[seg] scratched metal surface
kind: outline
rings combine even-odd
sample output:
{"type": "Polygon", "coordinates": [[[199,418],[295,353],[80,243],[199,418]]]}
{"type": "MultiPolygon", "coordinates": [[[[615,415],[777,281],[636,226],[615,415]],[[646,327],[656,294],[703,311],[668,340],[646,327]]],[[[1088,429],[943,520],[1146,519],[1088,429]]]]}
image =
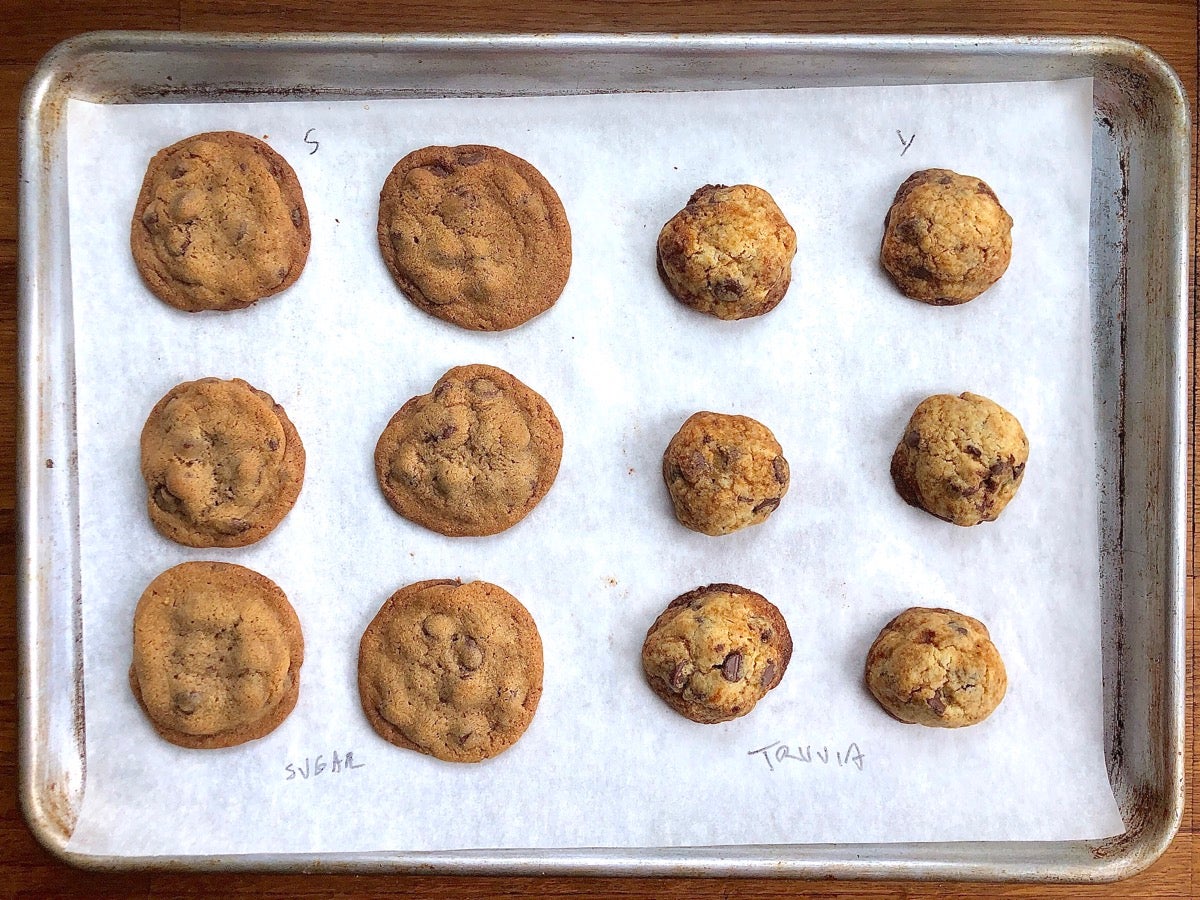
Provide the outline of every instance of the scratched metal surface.
{"type": "Polygon", "coordinates": [[[1180,83],[1162,60],[1137,44],[1110,38],[562,35],[558,36],[186,35],[111,32],[74,38],[49,53],[26,89],[21,118],[19,353],[21,412],[19,453],[20,787],[25,815],[42,844],[69,862],[86,867],[561,874],[567,873],[1078,881],[1116,880],[1136,873],[1158,858],[1178,829],[1183,807],[1185,489],[1186,485],[1186,255],[1189,140],[1188,110],[1180,83]],[[1126,825],[1125,835],[1104,841],[883,844],[807,844],[672,849],[415,852],[152,858],[83,856],[67,849],[86,787],[79,595],[73,334],[66,196],[65,102],[72,97],[110,103],[315,98],[467,96],[1037,80],[1094,76],[1093,177],[1090,256],[1101,512],[1101,576],[1106,742],[1110,778],[1126,825]]]}

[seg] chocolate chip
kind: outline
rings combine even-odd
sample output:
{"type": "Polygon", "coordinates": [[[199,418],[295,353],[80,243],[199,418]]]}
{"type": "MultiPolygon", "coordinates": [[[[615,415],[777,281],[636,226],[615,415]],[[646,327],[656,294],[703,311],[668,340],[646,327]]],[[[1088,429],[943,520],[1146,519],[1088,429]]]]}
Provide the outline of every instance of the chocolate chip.
{"type": "Polygon", "coordinates": [[[925,644],[933,644],[936,636],[935,632],[931,629],[925,629],[922,633],[918,643],[925,644]]]}
{"type": "Polygon", "coordinates": [[[303,216],[300,209],[298,207],[291,210],[291,219],[295,227],[299,228],[301,225],[303,216]]]}
{"type": "Polygon", "coordinates": [[[961,624],[957,622],[949,622],[947,626],[957,633],[964,636],[968,634],[967,629],[961,624]]]}
{"type": "Polygon", "coordinates": [[[687,661],[679,661],[673,669],[670,679],[670,685],[673,690],[677,691],[681,691],[686,681],[685,669],[687,665],[687,661]]]}
{"type": "Polygon", "coordinates": [[[918,224],[919,220],[915,218],[909,218],[900,223],[896,228],[895,232],[897,237],[902,241],[909,244],[915,244],[919,241],[920,231],[918,224]]]}
{"type": "Polygon", "coordinates": [[[448,439],[450,437],[457,432],[457,427],[452,424],[446,424],[438,432],[426,435],[424,442],[428,444],[448,439]]]}
{"type": "Polygon", "coordinates": [[[952,178],[948,175],[944,175],[938,178],[938,183],[944,185],[948,185],[952,182],[952,178]]]}
{"type": "Polygon", "coordinates": [[[768,498],[755,506],[752,511],[755,514],[773,512],[780,504],[780,498],[768,498]]]}
{"type": "Polygon", "coordinates": [[[772,463],[772,467],[775,479],[779,484],[787,484],[789,476],[789,467],[785,458],[781,456],[776,456],[772,463]]]}
{"type": "Polygon", "coordinates": [[[741,457],[742,453],[741,449],[735,446],[718,445],[715,452],[725,467],[729,467],[741,457]]]}
{"type": "Polygon", "coordinates": [[[993,464],[989,470],[989,477],[993,480],[997,480],[1000,475],[1007,471],[1011,471],[1011,464],[1002,460],[993,464]]]}
{"type": "Polygon", "coordinates": [[[174,513],[178,512],[180,504],[179,498],[168,490],[164,485],[157,486],[153,493],[153,499],[156,506],[166,512],[170,513],[174,513]]]}
{"type": "Polygon", "coordinates": [[[192,715],[199,707],[202,698],[200,693],[195,691],[188,691],[173,695],[172,699],[175,709],[182,714],[188,716],[192,715]]]}
{"type": "Polygon", "coordinates": [[[742,654],[738,651],[734,651],[727,656],[722,665],[722,674],[725,679],[730,682],[737,682],[741,676],[742,654]]]}
{"type": "Polygon", "coordinates": [[[1021,462],[1013,467],[1013,480],[1015,481],[1021,478],[1026,464],[1021,462]]]}
{"type": "Polygon", "coordinates": [[[434,399],[440,399],[455,386],[456,382],[452,380],[445,380],[438,383],[433,390],[432,395],[434,399]]]}
{"type": "Polygon", "coordinates": [[[770,640],[773,636],[773,631],[769,629],[764,629],[760,635],[761,639],[764,643],[770,640]]]}
{"type": "Polygon", "coordinates": [[[458,161],[461,165],[468,166],[478,164],[486,159],[486,154],[481,151],[472,151],[461,152],[458,156],[458,161]]]}
{"type": "Polygon", "coordinates": [[[459,666],[468,671],[475,671],[482,665],[484,655],[482,650],[474,638],[468,635],[458,642],[456,650],[459,666]]]}
{"type": "Polygon", "coordinates": [[[904,444],[909,447],[915,449],[920,445],[920,434],[916,429],[911,431],[907,432],[904,438],[904,444]]]}
{"type": "Polygon", "coordinates": [[[976,459],[982,459],[982,453],[981,449],[972,445],[968,445],[965,449],[966,453],[976,459]]]}
{"type": "Polygon", "coordinates": [[[269,438],[267,442],[268,447],[272,451],[278,450],[279,444],[278,440],[274,438],[269,438]]]}
{"type": "Polygon", "coordinates": [[[770,660],[767,664],[762,674],[760,683],[764,687],[769,686],[774,680],[776,672],[776,666],[774,660],[770,660]]]}
{"type": "Polygon", "coordinates": [[[726,278],[717,283],[713,288],[715,294],[730,294],[737,298],[742,296],[745,291],[745,286],[735,279],[730,278],[726,278]]]}
{"type": "Polygon", "coordinates": [[[702,452],[698,450],[694,450],[678,463],[684,477],[688,482],[695,483],[706,473],[711,471],[712,467],[702,452]]]}
{"type": "Polygon", "coordinates": [[[447,164],[440,162],[436,162],[423,167],[426,170],[439,177],[447,177],[453,173],[453,169],[447,164]]]}
{"type": "Polygon", "coordinates": [[[908,269],[908,275],[913,278],[924,281],[931,281],[933,278],[932,272],[924,266],[918,265],[908,269]]]}
{"type": "Polygon", "coordinates": [[[942,690],[939,688],[936,693],[925,701],[929,707],[936,715],[940,716],[944,714],[946,708],[943,699],[942,690]]]}

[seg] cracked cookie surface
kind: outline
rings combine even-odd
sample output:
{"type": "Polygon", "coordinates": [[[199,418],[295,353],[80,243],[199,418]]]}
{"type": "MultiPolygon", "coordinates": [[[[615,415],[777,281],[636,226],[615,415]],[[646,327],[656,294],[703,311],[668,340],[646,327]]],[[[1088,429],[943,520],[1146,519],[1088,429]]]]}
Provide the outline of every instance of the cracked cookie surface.
{"type": "Polygon", "coordinates": [[[141,433],[141,471],[147,487],[147,511],[155,528],[165,537],[189,547],[240,547],[256,542],[271,532],[294,506],[304,480],[305,454],[299,435],[284,411],[269,395],[240,379],[207,378],[176,385],[154,406],[141,433]]]}
{"type": "Polygon", "coordinates": [[[780,445],[767,427],[750,417],[701,411],[692,415],[672,438],[663,456],[662,471],[679,522],[689,528],[713,536],[727,534],[747,526],[761,523],[773,513],[788,490],[790,471],[780,445]]]}
{"type": "Polygon", "coordinates": [[[769,193],[751,184],[732,185],[705,185],[693,193],[685,207],[664,225],[657,240],[657,261],[659,273],[671,293],[682,303],[700,312],[730,321],[762,315],[776,307],[787,291],[791,277],[791,263],[796,251],[796,234],[769,193]]]}
{"type": "Polygon", "coordinates": [[[901,292],[909,297],[933,305],[957,305],[972,300],[1002,277],[1010,262],[1012,219],[1000,204],[993,190],[982,180],[945,169],[929,169],[916,172],[902,183],[886,216],[880,255],[881,263],[901,292]]]}
{"type": "Polygon", "coordinates": [[[701,724],[719,723],[748,714],[767,693],[780,683],[792,654],[792,640],[782,613],[764,597],[739,585],[716,583],[690,591],[673,600],[648,630],[641,653],[644,672],[651,689],[678,713],[701,724]]]}
{"type": "Polygon", "coordinates": [[[311,241],[309,219],[300,184],[286,160],[259,139],[237,132],[212,132],[192,136],[160,151],[149,163],[131,223],[131,250],[140,275],[154,294],[167,303],[184,311],[229,310],[245,307],[292,286],[305,266],[311,241]]]}
{"type": "Polygon", "coordinates": [[[984,625],[974,618],[947,609],[913,607],[901,613],[885,626],[868,652],[865,668],[866,686],[885,710],[901,722],[937,727],[961,727],[976,724],[987,718],[1005,697],[1007,682],[1005,666],[984,625]]]}
{"type": "Polygon", "coordinates": [[[498,331],[517,327],[552,307],[566,286],[572,259],[570,226],[558,195],[540,172],[528,162],[501,149],[482,145],[465,145],[453,147],[431,146],[416,150],[397,162],[381,189],[377,236],[384,261],[399,287],[416,306],[441,319],[471,330],[498,331]]]}
{"type": "Polygon", "coordinates": [[[479,581],[463,584],[455,580],[428,580],[409,585],[391,595],[368,626],[360,642],[358,680],[361,704],[373,728],[389,743],[453,762],[476,762],[498,755],[520,739],[533,719],[542,691],[543,661],[541,638],[532,617],[517,599],[496,585],[479,581]]]}
{"type": "Polygon", "coordinates": [[[908,503],[956,525],[969,526],[996,519],[1014,497],[1022,481],[1029,453],[1029,442],[1017,418],[993,401],[973,393],[957,395],[935,395],[921,402],[912,415],[891,460],[891,474],[898,493],[908,503]]]}
{"type": "Polygon", "coordinates": [[[218,562],[187,562],[166,570],[150,583],[136,605],[133,627],[133,660],[129,674],[130,690],[158,733],[170,743],[199,750],[229,747],[262,737],[274,730],[295,707],[304,648],[299,620],[283,591],[267,577],[238,565],[218,562]]]}
{"type": "Polygon", "coordinates": [[[482,536],[500,533],[520,521],[544,498],[555,480],[561,459],[563,437],[561,427],[547,401],[503,369],[480,364],[452,368],[439,379],[430,393],[411,398],[391,419],[381,434],[375,450],[376,475],[385,497],[396,512],[415,523],[448,536],[482,536]]]}

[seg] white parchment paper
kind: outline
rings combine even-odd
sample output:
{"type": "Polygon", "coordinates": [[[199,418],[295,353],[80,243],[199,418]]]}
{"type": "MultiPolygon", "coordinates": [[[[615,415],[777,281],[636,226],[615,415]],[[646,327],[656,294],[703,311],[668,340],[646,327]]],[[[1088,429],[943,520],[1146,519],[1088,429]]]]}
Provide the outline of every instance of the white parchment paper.
{"type": "Polygon", "coordinates": [[[118,855],[310,851],[1092,838],[1123,831],[1103,760],[1093,402],[1088,277],[1091,81],[1043,83],[474,100],[110,106],[73,102],[69,109],[71,254],[76,331],[87,768],[85,800],[71,850],[118,855]],[[563,298],[545,315],[508,334],[469,333],[424,315],[403,298],[384,269],[375,240],[378,190],[394,162],[417,146],[471,142],[499,145],[533,162],[560,192],[574,231],[574,265],[563,298]],[[358,637],[379,606],[400,585],[441,576],[494,581],[518,596],[535,616],[545,644],[545,692],[532,727],[509,752],[479,765],[454,765],[392,747],[374,734],[360,711],[355,682],[358,637]],[[145,584],[171,564],[204,557],[243,563],[279,582],[300,614],[307,648],[298,707],[264,740],[220,751],[185,751],[157,739],[127,689],[132,611],[145,584]],[[314,237],[307,268],[294,288],[241,313],[186,315],[164,306],[143,287],[128,254],[128,225],[147,160],[160,148],[197,131],[235,129],[264,137],[292,163],[305,190],[314,237]],[[494,538],[449,540],[398,518],[383,501],[371,465],[376,438],[394,410],[455,364],[498,364],[545,395],[566,433],[562,469],[550,494],[522,524],[494,538]],[[175,383],[208,375],[245,378],[283,403],[308,449],[307,481],[297,506],[269,538],[243,550],[190,551],[160,538],[145,518],[137,438],[150,407],[175,383]],[[746,719],[700,726],[675,715],[644,686],[638,652],[648,624],[676,594],[716,580],[745,584],[772,599],[788,618],[796,649],[784,681],[746,719]],[[657,231],[700,184],[754,182],[772,192],[799,235],[792,287],[779,309],[757,320],[727,324],[686,310],[661,287],[653,262],[657,231]],[[882,220],[897,185],[912,171],[935,165],[977,175],[991,184],[1015,219],[1013,265],[993,290],[962,308],[937,309],[900,297],[876,263],[882,220]],[[1033,446],[1023,489],[998,523],[961,530],[904,505],[889,482],[889,457],[913,407],[928,394],[966,390],[990,396],[1020,417],[1033,446]],[[949,606],[986,621],[1009,669],[1008,698],[984,725],[955,731],[903,726],[883,714],[861,684],[864,653],[882,625],[907,605],[949,606]],[[684,419],[698,409],[749,414],[773,428],[792,466],[792,491],[768,523],[720,539],[692,533],[675,523],[659,471],[662,449],[684,419]]]}

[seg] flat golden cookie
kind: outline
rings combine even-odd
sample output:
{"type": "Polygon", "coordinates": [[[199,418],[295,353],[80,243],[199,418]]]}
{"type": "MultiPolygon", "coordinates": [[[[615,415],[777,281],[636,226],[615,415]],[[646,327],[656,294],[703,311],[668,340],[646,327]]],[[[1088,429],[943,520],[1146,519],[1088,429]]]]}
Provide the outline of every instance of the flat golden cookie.
{"type": "Polygon", "coordinates": [[[297,701],[304,648],[300,622],[282,590],[267,577],[237,565],[218,562],[187,562],[166,570],[149,584],[136,606],[133,627],[133,660],[129,675],[131,690],[157,732],[170,743],[193,749],[212,749],[238,745],[270,734],[289,714],[297,701]]]}
{"type": "Polygon", "coordinates": [[[934,305],[955,305],[967,302],[982,293],[1002,276],[1010,263],[1012,220],[985,181],[943,169],[931,169],[915,172],[900,187],[886,216],[880,258],[883,266],[904,295],[934,305]]]}
{"type": "Polygon", "coordinates": [[[792,260],[797,249],[794,231],[769,193],[755,185],[705,185],[692,194],[686,206],[662,227],[657,244],[658,271],[673,296],[691,308],[727,321],[763,315],[779,304],[790,285],[792,260]]]}
{"type": "Polygon", "coordinates": [[[269,534],[290,511],[300,492],[304,480],[305,452],[298,434],[281,406],[268,395],[240,379],[207,378],[175,386],[154,406],[141,433],[141,471],[147,487],[147,508],[152,524],[165,537],[190,547],[241,547],[255,542],[269,534]]]}
{"type": "Polygon", "coordinates": [[[1007,684],[1006,670],[985,626],[976,619],[947,609],[909,608],[889,622],[872,645],[867,656],[865,671],[866,685],[885,711],[904,723],[940,727],[962,727],[980,723],[993,712],[1005,696],[1007,684]]]}
{"type": "Polygon", "coordinates": [[[653,691],[676,711],[690,720],[705,724],[718,723],[746,715],[772,689],[779,684],[790,661],[792,644],[788,627],[780,611],[761,595],[734,584],[713,584],[685,593],[671,602],[649,629],[642,650],[642,665],[649,684],[653,691]]]}
{"type": "Polygon", "coordinates": [[[912,415],[892,458],[891,474],[899,495],[907,502],[955,525],[968,526],[995,520],[1014,497],[1022,481],[1030,446],[1020,423],[1011,413],[985,397],[965,392],[959,396],[937,394],[921,402],[912,415]]]}
{"type": "Polygon", "coordinates": [[[366,716],[378,734],[394,745],[453,762],[477,762],[500,754],[520,738],[534,717],[542,690],[543,662],[541,639],[532,617],[517,599],[495,585],[479,581],[463,584],[455,580],[431,580],[408,585],[389,597],[367,628],[360,642],[358,677],[360,699],[366,716]]]}
{"type": "Polygon", "coordinates": [[[149,163],[131,223],[131,250],[140,275],[153,293],[170,305],[189,312],[239,309],[293,285],[306,264],[311,239],[309,221],[301,187],[289,163],[262,141],[239,132],[213,132],[192,136],[159,152],[149,163]]]}
{"type": "Polygon", "coordinates": [[[556,302],[567,282],[572,259],[570,227],[558,194],[534,166],[504,150],[480,144],[453,147],[431,146],[411,152],[395,165],[381,190],[377,235],[384,261],[402,291],[418,308],[446,321],[472,330],[497,331],[513,328],[546,311],[556,302]]]}
{"type": "Polygon", "coordinates": [[[375,452],[376,475],[387,501],[402,517],[447,536],[484,536],[502,532],[524,518],[548,492],[557,474],[562,454],[562,428],[546,400],[504,370],[479,364],[453,368],[440,378],[430,393],[412,398],[393,416],[379,438],[375,452]]]}
{"type": "Polygon", "coordinates": [[[663,456],[662,471],[679,522],[689,528],[710,535],[724,535],[747,526],[761,523],[777,509],[789,486],[789,467],[779,444],[766,426],[749,417],[701,411],[692,415],[672,438],[663,456]]]}

